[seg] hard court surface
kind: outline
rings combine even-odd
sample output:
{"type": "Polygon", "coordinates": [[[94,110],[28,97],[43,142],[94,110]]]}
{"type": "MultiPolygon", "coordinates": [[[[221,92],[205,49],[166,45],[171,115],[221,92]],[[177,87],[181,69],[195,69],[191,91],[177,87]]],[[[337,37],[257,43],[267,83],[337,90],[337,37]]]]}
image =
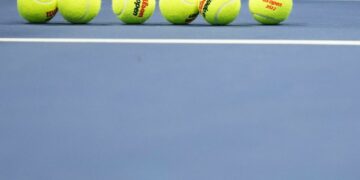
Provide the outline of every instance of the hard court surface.
{"type": "Polygon", "coordinates": [[[224,27],[208,26],[200,16],[194,24],[187,26],[170,26],[158,12],[144,25],[127,26],[118,21],[111,11],[110,1],[105,1],[100,15],[90,25],[69,25],[58,15],[51,23],[44,25],[33,25],[25,23],[17,14],[16,1],[2,0],[0,4],[0,179],[9,180],[217,180],[360,180],[360,174],[360,45],[360,1],[295,1],[293,15],[281,26],[262,26],[253,21],[244,1],[240,17],[232,25],[224,27]],[[87,41],[96,39],[101,42],[32,42],[36,40],[44,41],[56,38],[66,41],[81,39],[87,41]],[[251,44],[235,43],[212,43],[207,40],[218,40],[222,42],[250,40],[251,44]],[[204,39],[204,44],[181,43],[181,40],[193,40],[204,39]],[[145,41],[150,40],[148,44],[120,42],[125,39],[145,41]],[[174,42],[162,44],[156,41],[165,39],[174,42]],[[261,44],[267,40],[277,40],[274,44],[261,44]],[[109,39],[119,41],[115,43],[103,43],[109,39]],[[310,39],[319,43],[312,46],[310,39]],[[281,45],[286,39],[290,42],[281,45]],[[25,43],[23,38],[31,40],[25,43]]]}

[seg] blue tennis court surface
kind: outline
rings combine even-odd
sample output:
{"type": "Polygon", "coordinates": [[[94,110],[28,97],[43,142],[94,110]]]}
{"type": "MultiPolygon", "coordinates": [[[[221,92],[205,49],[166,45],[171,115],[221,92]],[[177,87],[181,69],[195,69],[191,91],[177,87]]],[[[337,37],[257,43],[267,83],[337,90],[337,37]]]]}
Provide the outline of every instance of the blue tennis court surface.
{"type": "Polygon", "coordinates": [[[296,1],[290,19],[280,26],[261,26],[252,20],[244,1],[240,16],[231,26],[221,27],[209,26],[199,17],[194,24],[187,26],[171,26],[163,19],[158,11],[144,26],[124,26],[112,15],[110,1],[105,1],[100,15],[90,25],[69,25],[58,15],[49,25],[28,25],[16,14],[16,1],[4,0],[0,5],[0,179],[9,180],[194,180],[351,180],[360,180],[360,83],[360,45],[322,45],[238,44],[196,44],[122,43],[18,42],[11,42],[4,39],[34,38],[51,39],[144,39],[159,40],[165,39],[282,40],[350,41],[356,44],[360,39],[360,2],[296,1]]]}

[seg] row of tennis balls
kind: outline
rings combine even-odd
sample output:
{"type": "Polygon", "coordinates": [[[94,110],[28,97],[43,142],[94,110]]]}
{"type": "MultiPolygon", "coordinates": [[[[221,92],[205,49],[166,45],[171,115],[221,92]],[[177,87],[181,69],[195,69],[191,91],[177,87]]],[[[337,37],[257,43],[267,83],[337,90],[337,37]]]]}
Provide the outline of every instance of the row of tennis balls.
{"type": "MultiPolygon", "coordinates": [[[[215,25],[225,25],[234,21],[240,12],[241,6],[241,0],[160,0],[159,4],[162,15],[170,22],[174,24],[186,24],[191,23],[200,13],[208,23],[215,25]]],[[[32,23],[45,23],[54,17],[59,9],[60,12],[67,21],[77,24],[82,24],[87,23],[97,16],[101,8],[101,0],[17,0],[19,14],[28,21],[32,23]]],[[[291,12],[293,4],[292,0],[249,0],[249,8],[254,18],[261,23],[266,24],[277,24],[287,19],[291,12]]],[[[127,24],[142,24],[151,17],[155,10],[156,4],[156,0],[113,0],[113,11],[120,20],[127,24]]]]}

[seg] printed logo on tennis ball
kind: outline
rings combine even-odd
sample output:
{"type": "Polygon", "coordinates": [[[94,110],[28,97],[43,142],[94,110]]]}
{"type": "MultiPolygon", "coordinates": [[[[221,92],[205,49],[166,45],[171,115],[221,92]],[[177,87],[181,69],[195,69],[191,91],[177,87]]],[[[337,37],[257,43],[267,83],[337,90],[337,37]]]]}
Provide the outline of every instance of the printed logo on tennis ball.
{"type": "Polygon", "coordinates": [[[208,7],[211,3],[212,0],[201,0],[199,4],[199,9],[200,13],[204,16],[202,17],[206,17],[206,12],[208,11],[208,7]]]}
{"type": "Polygon", "coordinates": [[[134,16],[143,17],[144,15],[144,13],[146,9],[149,4],[148,5],[148,0],[147,0],[140,1],[142,0],[136,0],[134,4],[135,4],[135,6],[133,14],[134,16]]]}
{"type": "Polygon", "coordinates": [[[213,25],[225,25],[229,24],[235,20],[240,12],[241,6],[241,1],[239,0],[200,0],[199,3],[199,9],[200,13],[204,18],[207,22],[213,25]]]}
{"type": "Polygon", "coordinates": [[[195,13],[190,15],[185,19],[185,23],[187,24],[193,22],[197,17],[199,13],[195,13]]]}
{"type": "Polygon", "coordinates": [[[46,20],[48,21],[52,19],[57,13],[58,12],[58,8],[55,9],[47,12],[46,13],[46,20]]]}
{"type": "Polygon", "coordinates": [[[148,20],[153,14],[155,10],[156,4],[156,0],[113,0],[112,3],[113,11],[120,20],[127,24],[141,24],[148,20]]]}
{"type": "Polygon", "coordinates": [[[19,14],[26,20],[31,23],[45,23],[52,19],[57,13],[58,10],[57,5],[57,1],[55,0],[17,0],[17,6],[19,14]]]}
{"type": "Polygon", "coordinates": [[[284,21],[288,18],[291,13],[293,6],[293,1],[291,0],[249,0],[249,7],[254,19],[263,24],[270,25],[275,25],[280,23],[284,21]]]}

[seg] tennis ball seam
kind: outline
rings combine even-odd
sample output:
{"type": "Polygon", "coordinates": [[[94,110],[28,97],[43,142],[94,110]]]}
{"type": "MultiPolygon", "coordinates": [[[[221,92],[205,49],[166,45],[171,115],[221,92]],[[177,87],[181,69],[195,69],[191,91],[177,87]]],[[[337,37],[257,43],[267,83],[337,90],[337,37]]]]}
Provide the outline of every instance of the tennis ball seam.
{"type": "Polygon", "coordinates": [[[271,25],[275,25],[280,23],[288,19],[292,11],[293,5],[293,0],[250,0],[249,3],[249,8],[255,20],[263,24],[271,25]]]}
{"type": "Polygon", "coordinates": [[[35,2],[39,4],[44,4],[42,5],[47,4],[51,4],[55,2],[53,1],[49,1],[51,0],[46,1],[36,0],[32,0],[35,2]]]}
{"type": "Polygon", "coordinates": [[[88,17],[90,13],[89,14],[90,10],[90,6],[91,6],[90,0],[87,0],[86,2],[86,6],[85,11],[83,15],[84,16],[79,17],[79,21],[84,21],[88,17]]]}
{"type": "Polygon", "coordinates": [[[57,7],[57,1],[55,0],[17,0],[17,9],[20,16],[26,20],[31,23],[45,23],[52,19],[56,14],[58,10],[57,7]]]}
{"type": "Polygon", "coordinates": [[[186,0],[182,0],[182,2],[189,5],[192,5],[197,4],[186,0]]]}
{"type": "Polygon", "coordinates": [[[123,23],[128,24],[141,24],[147,21],[153,14],[156,7],[156,0],[123,0],[117,1],[119,0],[113,0],[113,10],[118,19],[120,19],[123,23]]]}
{"type": "Polygon", "coordinates": [[[123,2],[124,6],[122,10],[119,15],[120,16],[122,16],[125,12],[128,6],[128,4],[130,0],[124,0],[123,2]]]}
{"type": "MultiPolygon", "coordinates": [[[[113,7],[113,11],[115,15],[119,16],[123,10],[124,8],[119,11],[121,12],[116,11],[118,10],[114,8],[114,5],[113,7]]],[[[120,2],[120,0],[114,0],[113,3],[114,4],[116,2],[120,2]]]]}
{"type": "Polygon", "coordinates": [[[76,2],[72,0],[59,0],[59,4],[58,4],[60,11],[63,16],[64,19],[69,22],[75,24],[85,24],[93,20],[99,13],[101,9],[101,0],[82,0],[78,2],[76,2]]]}
{"type": "Polygon", "coordinates": [[[253,14],[269,20],[276,21],[282,21],[285,19],[280,19],[272,17],[271,17],[257,13],[255,13],[253,14]]]}
{"type": "Polygon", "coordinates": [[[199,13],[198,2],[198,0],[159,0],[159,5],[160,11],[163,17],[169,22],[173,24],[177,24],[181,25],[188,24],[195,20],[199,13]]]}
{"type": "MultiPolygon", "coordinates": [[[[121,17],[125,11],[127,7],[127,5],[129,1],[130,0],[123,0],[122,3],[123,3],[123,7],[120,12],[116,12],[115,14],[119,17],[121,17]]],[[[117,0],[117,1],[121,3],[121,0],[117,0]]]]}
{"type": "Polygon", "coordinates": [[[235,1],[237,0],[229,0],[229,1],[223,4],[218,10],[215,15],[215,19],[214,17],[215,24],[218,24],[218,19],[220,15],[220,14],[225,7],[230,4],[234,2],[235,1]]]}
{"type": "MultiPolygon", "coordinates": [[[[41,5],[46,5],[57,4],[57,1],[51,0],[34,0],[32,1],[41,5]]],[[[57,7],[54,9],[46,12],[46,17],[47,15],[46,19],[47,21],[51,20],[54,17],[58,10],[57,7]]]]}

